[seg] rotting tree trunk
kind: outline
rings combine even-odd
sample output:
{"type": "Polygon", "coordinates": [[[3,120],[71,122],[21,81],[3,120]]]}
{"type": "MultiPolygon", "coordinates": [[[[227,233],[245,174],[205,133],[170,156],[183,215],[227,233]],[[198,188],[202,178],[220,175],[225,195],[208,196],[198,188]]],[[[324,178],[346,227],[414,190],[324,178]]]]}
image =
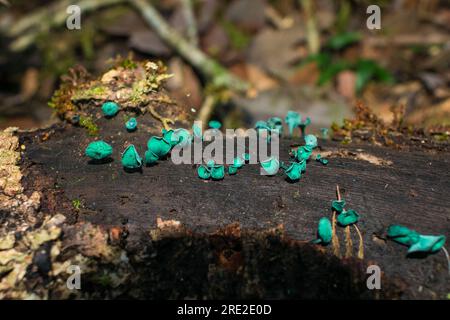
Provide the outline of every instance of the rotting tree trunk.
{"type": "MultiPolygon", "coordinates": [[[[311,160],[303,177],[296,183],[288,183],[282,176],[268,177],[259,175],[259,165],[246,165],[234,176],[227,176],[221,181],[202,181],[192,165],[175,165],[169,160],[159,162],[156,166],[143,168],[142,172],[126,173],[121,166],[120,153],[127,143],[134,143],[142,155],[151,132],[160,132],[161,124],[148,114],[138,118],[140,126],[137,132],[127,133],[123,128],[124,118],[120,115],[108,120],[99,116],[96,121],[99,137],[111,143],[114,149],[113,162],[91,165],[84,156],[84,149],[93,139],[84,128],[61,122],[51,127],[31,132],[5,131],[1,133],[0,212],[0,298],[9,298],[266,298],[445,298],[450,288],[446,261],[442,252],[425,257],[407,259],[405,247],[386,240],[385,231],[390,224],[403,224],[425,234],[442,234],[449,237],[450,173],[448,144],[433,145],[418,143],[398,148],[379,146],[365,142],[346,144],[324,140],[320,141],[319,152],[330,160],[327,166],[311,160]],[[362,214],[359,226],[364,238],[365,260],[356,259],[359,241],[352,228],[353,258],[334,257],[332,246],[322,247],[308,242],[315,238],[317,223],[322,216],[331,217],[330,203],[335,197],[336,183],[350,207],[362,214]],[[371,264],[377,264],[383,272],[381,290],[368,290],[366,286],[366,267],[371,264]],[[78,265],[81,269],[81,290],[69,290],[66,285],[69,265],[78,265]]],[[[288,161],[291,145],[301,142],[299,138],[291,140],[282,139],[280,147],[281,160],[288,161]]],[[[344,229],[337,227],[342,254],[345,250],[344,229]]],[[[173,107],[154,104],[156,109],[173,107]]]]}

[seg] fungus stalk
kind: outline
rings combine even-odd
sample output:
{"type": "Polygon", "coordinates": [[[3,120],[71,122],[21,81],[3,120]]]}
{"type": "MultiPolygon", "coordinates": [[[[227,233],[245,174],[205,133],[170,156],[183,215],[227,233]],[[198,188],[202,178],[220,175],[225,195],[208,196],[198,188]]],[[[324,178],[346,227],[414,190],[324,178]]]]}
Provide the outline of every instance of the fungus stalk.
{"type": "MultiPolygon", "coordinates": [[[[336,227],[337,223],[336,218],[336,212],[337,211],[333,210],[332,219],[332,240],[333,250],[334,254],[338,257],[340,257],[340,246],[338,237],[336,233],[336,227]]],[[[338,184],[336,187],[336,192],[338,201],[342,200],[341,199],[339,188],[338,184]]]]}

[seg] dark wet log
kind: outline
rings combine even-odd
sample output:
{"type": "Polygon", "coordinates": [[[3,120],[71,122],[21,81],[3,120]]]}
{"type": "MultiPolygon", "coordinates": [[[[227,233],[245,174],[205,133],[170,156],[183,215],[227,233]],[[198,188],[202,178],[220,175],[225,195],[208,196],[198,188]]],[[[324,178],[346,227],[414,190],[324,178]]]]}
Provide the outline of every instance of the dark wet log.
{"type": "MultiPolygon", "coordinates": [[[[24,282],[36,284],[34,294],[40,297],[64,298],[71,294],[85,297],[194,298],[260,297],[269,298],[445,298],[450,289],[446,261],[443,252],[424,257],[406,257],[406,248],[386,239],[385,230],[391,224],[403,224],[425,234],[450,235],[450,183],[449,149],[445,146],[439,150],[413,146],[397,149],[363,143],[346,145],[329,141],[320,141],[319,152],[330,160],[327,167],[311,159],[306,172],[298,183],[289,183],[282,176],[268,177],[259,175],[259,165],[246,165],[234,176],[227,176],[221,181],[204,181],[199,179],[193,165],[174,165],[169,159],[135,173],[126,173],[120,165],[120,155],[126,143],[134,143],[142,155],[150,135],[143,128],[134,133],[127,133],[122,129],[123,119],[118,116],[111,120],[99,119],[100,136],[114,146],[113,161],[103,164],[90,164],[83,155],[85,147],[92,139],[84,129],[63,124],[30,133],[15,133],[23,146],[20,165],[24,193],[29,199],[34,190],[40,193],[40,208],[24,213],[22,227],[13,220],[18,218],[15,209],[2,208],[2,236],[15,231],[15,249],[31,256],[24,282]],[[365,258],[362,262],[356,258],[359,240],[352,228],[353,257],[339,259],[333,255],[332,246],[322,247],[308,243],[315,235],[318,220],[324,216],[331,217],[330,204],[334,197],[337,183],[349,207],[362,214],[358,225],[364,237],[365,258]],[[69,292],[60,285],[67,276],[61,269],[65,261],[82,263],[86,275],[83,279],[83,291],[69,292]],[[56,224],[62,232],[34,246],[23,240],[32,231],[49,230],[49,223],[42,220],[58,214],[66,218],[56,224]],[[366,267],[371,264],[379,265],[383,273],[381,291],[371,291],[366,288],[366,267]],[[44,249],[48,256],[37,260],[35,248],[44,249]]],[[[31,291],[26,288],[14,290],[3,285],[0,292],[5,297],[29,296],[31,291]]],[[[281,145],[281,160],[288,160],[290,146],[301,141],[283,139],[281,145]]],[[[338,227],[341,255],[345,252],[344,230],[338,227]]]]}

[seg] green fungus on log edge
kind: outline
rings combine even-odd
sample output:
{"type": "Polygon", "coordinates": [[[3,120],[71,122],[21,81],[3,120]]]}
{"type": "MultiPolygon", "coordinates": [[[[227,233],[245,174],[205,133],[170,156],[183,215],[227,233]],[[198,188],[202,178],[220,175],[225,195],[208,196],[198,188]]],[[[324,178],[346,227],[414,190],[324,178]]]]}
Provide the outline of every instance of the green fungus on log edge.
{"type": "Polygon", "coordinates": [[[137,128],[137,121],[135,117],[130,118],[128,121],[127,121],[125,125],[126,129],[130,132],[135,131],[137,128]]]}
{"type": "Polygon", "coordinates": [[[322,217],[319,221],[318,225],[317,234],[317,239],[312,242],[315,243],[326,245],[330,243],[332,239],[332,227],[331,222],[328,218],[324,217],[322,217]]]}
{"type": "Polygon", "coordinates": [[[422,235],[417,232],[406,227],[401,225],[390,225],[387,231],[387,236],[396,242],[405,245],[409,247],[408,253],[420,252],[431,253],[435,252],[439,250],[445,245],[446,237],[442,235],[422,235]]]}
{"type": "Polygon", "coordinates": [[[97,160],[101,160],[106,158],[112,155],[113,148],[107,143],[101,140],[99,141],[95,141],[90,143],[87,147],[85,151],[85,155],[93,159],[97,160]]]}
{"type": "Polygon", "coordinates": [[[119,111],[119,107],[117,103],[110,101],[103,103],[102,107],[101,107],[103,114],[107,117],[114,117],[119,111]]]}
{"type": "Polygon", "coordinates": [[[134,145],[129,145],[124,151],[122,155],[122,159],[121,161],[124,168],[129,169],[137,169],[141,167],[142,165],[142,159],[138,153],[134,145]]]}

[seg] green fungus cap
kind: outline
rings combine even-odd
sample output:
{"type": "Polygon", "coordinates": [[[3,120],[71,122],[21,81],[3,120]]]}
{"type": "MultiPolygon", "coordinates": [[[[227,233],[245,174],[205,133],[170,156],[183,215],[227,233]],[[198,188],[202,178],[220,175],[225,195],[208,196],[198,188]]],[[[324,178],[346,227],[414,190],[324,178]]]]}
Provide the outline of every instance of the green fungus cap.
{"type": "Polygon", "coordinates": [[[145,153],[145,163],[150,165],[156,163],[158,160],[159,159],[157,155],[152,152],[151,150],[147,150],[145,153]]]}
{"type": "Polygon", "coordinates": [[[392,225],[388,227],[387,232],[387,236],[393,240],[399,243],[409,246],[419,242],[420,234],[413,230],[401,225],[392,225]]]}
{"type": "Polygon", "coordinates": [[[205,180],[208,180],[211,176],[210,168],[204,165],[202,165],[197,168],[198,177],[205,180]]]}
{"type": "Polygon", "coordinates": [[[161,158],[165,156],[170,152],[171,148],[171,144],[161,137],[152,136],[147,143],[148,150],[149,150],[155,154],[159,158],[161,158]]]}
{"type": "Polygon", "coordinates": [[[129,145],[124,151],[122,155],[122,160],[121,160],[123,167],[127,168],[128,169],[136,169],[141,167],[142,165],[142,159],[139,155],[134,145],[129,145]]]}
{"type": "Polygon", "coordinates": [[[242,158],[238,157],[234,158],[233,161],[232,167],[233,167],[237,169],[243,167],[244,163],[244,160],[242,158]]]}
{"type": "Polygon", "coordinates": [[[85,155],[93,159],[98,160],[104,159],[112,155],[113,148],[107,143],[101,140],[99,141],[95,141],[90,143],[87,147],[85,151],[85,155]]]}
{"type": "Polygon", "coordinates": [[[419,241],[410,246],[408,250],[408,254],[416,252],[423,252],[432,253],[437,251],[441,249],[445,243],[446,239],[446,237],[442,235],[435,236],[433,235],[420,235],[419,237],[419,241]]]}
{"type": "Polygon", "coordinates": [[[298,161],[300,162],[304,160],[308,160],[310,157],[312,153],[312,151],[311,147],[307,146],[300,146],[294,154],[298,161]]]}
{"type": "Polygon", "coordinates": [[[224,178],[225,174],[225,170],[223,165],[215,165],[215,166],[211,168],[211,178],[214,180],[220,180],[224,178]]]}
{"type": "Polygon", "coordinates": [[[248,153],[244,153],[243,152],[242,157],[244,160],[245,161],[247,162],[250,161],[251,157],[252,156],[248,153]]]}
{"type": "Polygon", "coordinates": [[[343,212],[345,205],[345,200],[333,200],[331,206],[332,210],[334,210],[338,212],[339,214],[343,212]]]}
{"type": "Polygon", "coordinates": [[[265,130],[269,130],[270,128],[268,124],[266,123],[268,122],[262,121],[257,121],[255,125],[255,129],[260,130],[258,129],[265,130]]]}
{"type": "Polygon", "coordinates": [[[359,214],[355,211],[350,209],[351,210],[346,211],[342,211],[338,216],[337,218],[337,222],[342,226],[347,226],[353,224],[357,222],[359,218],[359,214]]]}
{"type": "Polygon", "coordinates": [[[110,102],[107,102],[103,103],[101,108],[103,113],[106,117],[111,117],[115,116],[118,112],[119,111],[119,107],[117,103],[109,101],[110,102]]]}
{"type": "Polygon", "coordinates": [[[238,168],[234,166],[230,166],[229,165],[228,170],[229,175],[233,175],[237,173],[238,169],[238,168]]]}
{"type": "Polygon", "coordinates": [[[267,174],[268,175],[274,175],[278,172],[280,164],[278,159],[274,157],[269,157],[267,160],[260,162],[261,167],[262,167],[267,174]]]}
{"type": "Polygon", "coordinates": [[[175,129],[171,137],[171,145],[174,141],[176,145],[185,146],[191,143],[192,137],[189,131],[183,128],[178,128],[180,129],[175,129]]]}
{"type": "Polygon", "coordinates": [[[221,122],[220,122],[216,120],[210,120],[208,124],[210,128],[215,129],[220,129],[222,125],[221,122]]]}
{"type": "Polygon", "coordinates": [[[193,138],[202,139],[202,129],[198,124],[194,123],[192,127],[193,134],[193,138]]]}
{"type": "Polygon", "coordinates": [[[304,137],[304,138],[306,146],[310,147],[312,149],[316,148],[318,144],[317,137],[315,135],[309,134],[304,137]]]}
{"type": "Polygon", "coordinates": [[[293,181],[299,180],[301,178],[302,168],[302,164],[295,162],[291,162],[290,166],[285,170],[285,173],[290,180],[293,181]]]}
{"type": "Polygon", "coordinates": [[[277,117],[271,117],[267,122],[267,124],[271,130],[277,132],[278,134],[282,134],[283,132],[283,123],[281,118],[277,117]]]}
{"type": "Polygon", "coordinates": [[[331,242],[332,238],[332,229],[331,222],[328,218],[324,217],[323,217],[319,220],[317,232],[318,240],[320,240],[320,243],[325,244],[325,245],[331,242]]]}
{"type": "Polygon", "coordinates": [[[125,124],[126,129],[129,131],[135,131],[137,128],[137,121],[135,117],[133,117],[129,119],[125,124]]]}
{"type": "Polygon", "coordinates": [[[293,132],[296,127],[298,127],[301,122],[301,117],[299,113],[292,111],[288,111],[288,112],[285,118],[285,121],[288,126],[289,130],[289,135],[292,136],[293,132]]]}

